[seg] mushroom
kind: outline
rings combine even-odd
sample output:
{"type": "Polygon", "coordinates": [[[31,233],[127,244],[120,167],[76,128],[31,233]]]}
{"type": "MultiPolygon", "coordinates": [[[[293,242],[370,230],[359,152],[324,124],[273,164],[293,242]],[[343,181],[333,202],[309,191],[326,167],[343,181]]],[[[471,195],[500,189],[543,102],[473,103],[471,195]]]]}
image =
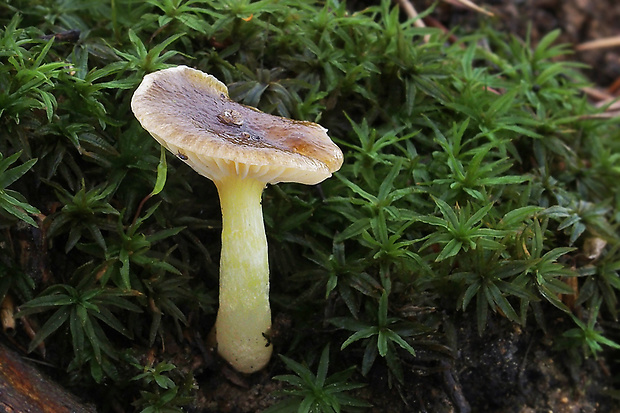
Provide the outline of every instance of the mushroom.
{"type": "Polygon", "coordinates": [[[322,126],[312,122],[298,121],[266,114],[254,108],[239,104],[229,98],[227,87],[213,76],[185,66],[179,66],[146,75],[132,98],[131,107],[142,126],[163,146],[202,175],[213,181],[219,194],[222,217],[222,248],[220,262],[219,306],[215,326],[215,335],[219,354],[240,372],[251,373],[264,367],[270,359],[272,347],[268,339],[271,321],[267,243],[261,207],[261,196],[266,185],[281,182],[296,182],[311,185],[317,184],[327,178],[343,164],[343,153],[331,140],[322,126]]]}

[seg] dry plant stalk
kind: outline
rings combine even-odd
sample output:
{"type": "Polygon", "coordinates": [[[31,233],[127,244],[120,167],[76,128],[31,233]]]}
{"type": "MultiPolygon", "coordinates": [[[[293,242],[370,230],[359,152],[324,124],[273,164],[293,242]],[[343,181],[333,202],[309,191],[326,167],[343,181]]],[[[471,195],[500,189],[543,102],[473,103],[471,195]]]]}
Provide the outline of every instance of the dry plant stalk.
{"type": "Polygon", "coordinates": [[[576,50],[581,51],[597,49],[615,47],[620,47],[620,35],[617,36],[614,36],[606,38],[597,39],[590,41],[585,42],[580,44],[575,47],[576,50]]]}
{"type": "Polygon", "coordinates": [[[421,28],[426,27],[424,21],[420,18],[418,13],[412,3],[408,0],[397,0],[398,3],[408,17],[410,19],[414,20],[414,25],[421,28]]]}
{"type": "Polygon", "coordinates": [[[471,9],[477,12],[484,14],[488,16],[493,16],[494,14],[493,13],[486,10],[469,0],[443,0],[448,3],[459,6],[463,6],[467,8],[471,9]]]}
{"type": "MultiPolygon", "coordinates": [[[[427,27],[425,23],[419,14],[410,0],[395,0],[403,11],[404,11],[408,18],[414,20],[413,24],[417,27],[422,28],[427,27]]],[[[492,16],[494,14],[478,6],[469,0],[443,0],[449,3],[458,6],[463,6],[470,9],[488,16],[492,16]]],[[[424,42],[428,43],[430,39],[430,35],[424,35],[424,42]]]]}

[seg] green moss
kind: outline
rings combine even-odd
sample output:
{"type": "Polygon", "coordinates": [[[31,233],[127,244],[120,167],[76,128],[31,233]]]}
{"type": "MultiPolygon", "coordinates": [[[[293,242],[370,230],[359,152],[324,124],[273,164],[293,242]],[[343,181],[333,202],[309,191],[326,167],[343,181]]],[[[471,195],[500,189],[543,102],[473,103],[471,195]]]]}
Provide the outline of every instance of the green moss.
{"type": "MultiPolygon", "coordinates": [[[[555,59],[569,50],[555,43],[555,31],[535,45],[485,27],[451,45],[440,31],[414,27],[388,0],[361,10],[349,10],[345,2],[205,0],[148,2],[68,0],[5,3],[0,24],[0,144],[1,164],[0,290],[17,298],[25,316],[41,326],[33,341],[20,331],[16,339],[32,349],[45,342],[49,361],[72,372],[72,384],[88,389],[103,411],[111,411],[103,400],[125,388],[132,394],[119,401],[127,409],[133,397],[144,411],[172,411],[187,400],[191,385],[172,391],[177,381],[134,380],[137,352],[182,341],[184,329],[206,331],[213,322],[217,290],[220,213],[214,186],[174,159],[160,159],[160,149],[129,111],[131,94],[145,73],[183,63],[213,74],[229,86],[231,98],[268,112],[323,124],[345,152],[345,164],[335,177],[313,189],[289,183],[265,190],[263,205],[270,246],[273,314],[288,314],[296,326],[283,342],[274,336],[276,352],[287,354],[284,366],[276,359],[274,369],[301,371],[293,360],[315,359],[330,342],[339,351],[335,371],[361,366],[354,380],[366,383],[371,370],[389,377],[397,387],[415,373],[402,367],[422,353],[431,367],[456,351],[449,337],[448,320],[460,311],[476,315],[478,333],[484,335],[490,318],[503,318],[530,329],[545,328],[549,321],[568,313],[561,349],[580,349],[604,357],[608,348],[617,346],[602,326],[617,330],[620,249],[618,240],[620,157],[618,120],[596,116],[603,110],[590,106],[579,88],[586,84],[577,64],[555,59]],[[36,223],[42,232],[45,277],[24,263],[14,234],[36,223]],[[576,278],[581,293],[569,307],[563,299],[574,293],[565,279],[576,278]],[[594,239],[604,247],[593,254],[585,249],[594,239]],[[67,30],[80,30],[79,36],[61,34],[67,30]]],[[[159,361],[166,367],[172,355],[162,350],[159,361]]]]}

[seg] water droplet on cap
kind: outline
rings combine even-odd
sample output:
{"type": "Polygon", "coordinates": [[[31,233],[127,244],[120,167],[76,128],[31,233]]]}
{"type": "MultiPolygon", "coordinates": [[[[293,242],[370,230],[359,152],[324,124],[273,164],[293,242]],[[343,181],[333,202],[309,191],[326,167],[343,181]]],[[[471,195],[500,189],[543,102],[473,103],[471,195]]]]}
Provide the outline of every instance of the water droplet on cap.
{"type": "Polygon", "coordinates": [[[243,118],[240,113],[236,111],[231,109],[232,110],[226,110],[221,113],[217,115],[218,120],[222,123],[233,126],[243,126],[243,118]]]}

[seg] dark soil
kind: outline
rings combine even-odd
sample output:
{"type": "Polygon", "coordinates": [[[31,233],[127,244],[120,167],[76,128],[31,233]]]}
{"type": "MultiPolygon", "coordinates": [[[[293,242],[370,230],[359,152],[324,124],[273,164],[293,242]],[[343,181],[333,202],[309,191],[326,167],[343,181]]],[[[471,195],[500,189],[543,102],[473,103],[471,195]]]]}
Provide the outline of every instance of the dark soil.
{"type": "MultiPolygon", "coordinates": [[[[487,332],[481,337],[470,333],[475,330],[474,320],[465,320],[458,332],[461,340],[459,344],[460,354],[454,364],[454,370],[458,372],[463,393],[473,412],[512,412],[516,413],[535,412],[612,412],[614,408],[612,400],[603,394],[611,379],[607,368],[591,359],[578,363],[574,360],[569,360],[570,353],[554,350],[557,337],[551,333],[546,334],[531,327],[525,329],[495,318],[490,324],[487,332]],[[571,369],[566,366],[580,365],[578,369],[571,369]]],[[[559,325],[570,320],[558,320],[559,325]]]]}
{"type": "MultiPolygon", "coordinates": [[[[555,349],[558,336],[553,333],[554,325],[545,334],[533,324],[524,329],[500,317],[492,317],[483,336],[478,336],[474,312],[450,314],[449,318],[457,327],[443,325],[443,330],[451,330],[452,347],[459,349],[453,356],[426,362],[424,351],[419,351],[415,359],[401,352],[405,370],[405,384],[389,383],[387,370],[384,363],[376,363],[366,379],[358,379],[370,383],[355,396],[374,404],[369,413],[407,413],[411,412],[452,413],[484,412],[493,413],[573,413],[620,412],[618,402],[606,394],[612,383],[611,369],[600,360],[588,359],[576,361],[571,353],[555,349]]],[[[251,376],[243,376],[222,365],[212,366],[206,379],[200,382],[200,394],[193,411],[197,413],[241,413],[260,412],[278,399],[273,393],[281,388],[281,384],[270,379],[275,374],[289,374],[283,368],[282,363],[275,359],[266,370],[251,376]]],[[[557,319],[557,329],[563,331],[570,320],[557,319]]]]}

